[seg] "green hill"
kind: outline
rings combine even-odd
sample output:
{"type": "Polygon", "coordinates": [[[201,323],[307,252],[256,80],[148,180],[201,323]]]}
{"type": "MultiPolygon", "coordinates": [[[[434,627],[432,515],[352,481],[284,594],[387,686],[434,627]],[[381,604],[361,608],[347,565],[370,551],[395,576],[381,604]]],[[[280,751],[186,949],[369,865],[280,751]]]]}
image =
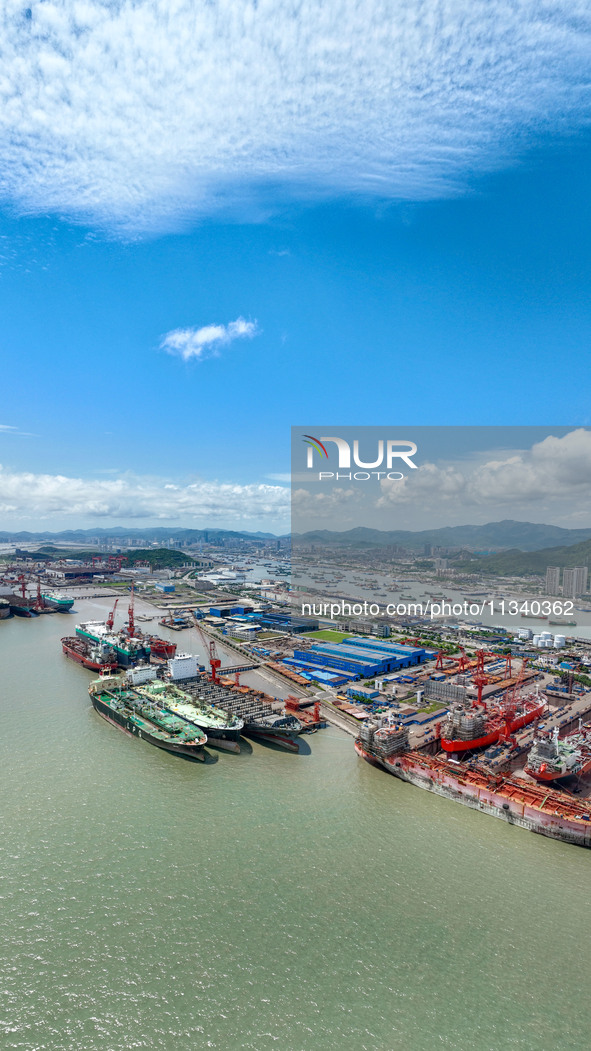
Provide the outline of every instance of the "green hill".
{"type": "Polygon", "coordinates": [[[554,547],[532,552],[526,552],[515,549],[477,559],[453,561],[454,569],[464,570],[482,575],[515,575],[519,576],[534,575],[544,576],[548,566],[567,567],[583,566],[591,567],[591,539],[572,545],[554,547]]]}

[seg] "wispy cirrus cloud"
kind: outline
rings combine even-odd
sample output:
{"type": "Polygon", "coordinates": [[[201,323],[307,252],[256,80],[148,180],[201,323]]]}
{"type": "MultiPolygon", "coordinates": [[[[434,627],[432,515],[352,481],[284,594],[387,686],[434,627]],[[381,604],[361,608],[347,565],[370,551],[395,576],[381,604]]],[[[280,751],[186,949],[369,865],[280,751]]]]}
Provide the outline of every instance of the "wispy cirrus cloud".
{"type": "Polygon", "coordinates": [[[228,346],[236,340],[254,337],[259,332],[258,323],[240,317],[226,325],[220,324],[211,324],[200,327],[181,328],[170,331],[161,340],[160,349],[172,355],[181,357],[184,361],[197,360],[218,356],[222,347],[228,346]]]}
{"type": "Polygon", "coordinates": [[[0,17],[0,184],[4,198],[23,212],[57,212],[129,233],[172,228],[196,216],[271,207],[276,195],[315,198],[328,194],[418,200],[456,193],[475,172],[494,169],[545,132],[568,131],[588,124],[591,14],[587,0],[397,0],[259,0],[171,0],[120,0],[115,5],[99,0],[5,0],[0,17]]]}
{"type": "Polygon", "coordinates": [[[255,521],[287,521],[289,513],[289,490],[285,487],[262,484],[237,484],[203,481],[182,484],[166,479],[125,475],[111,479],[88,479],[58,475],[14,471],[0,467],[0,512],[4,521],[29,519],[40,520],[57,518],[130,520],[228,522],[245,523],[255,521]]]}
{"type": "Polygon", "coordinates": [[[0,424],[0,434],[4,434],[12,436],[20,436],[35,437],[38,436],[31,432],[26,432],[20,431],[15,425],[0,424]]]}

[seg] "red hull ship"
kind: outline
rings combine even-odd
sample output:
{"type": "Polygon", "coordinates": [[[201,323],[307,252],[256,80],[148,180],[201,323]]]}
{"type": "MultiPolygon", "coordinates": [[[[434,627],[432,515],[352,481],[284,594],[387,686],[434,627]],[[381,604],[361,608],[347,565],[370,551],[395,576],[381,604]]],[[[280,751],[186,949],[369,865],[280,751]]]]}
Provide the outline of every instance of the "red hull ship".
{"type": "Polygon", "coordinates": [[[143,636],[150,647],[151,655],[164,660],[174,658],[177,648],[176,644],[157,636],[143,636]]]}
{"type": "Polygon", "coordinates": [[[591,731],[587,728],[579,727],[578,732],[573,733],[561,740],[556,730],[553,734],[544,731],[537,736],[529,753],[524,770],[527,775],[540,783],[547,784],[575,777],[583,777],[591,771],[591,731]]]}
{"type": "Polygon", "coordinates": [[[355,743],[356,753],[372,764],[379,766],[396,777],[441,796],[454,800],[480,812],[500,818],[509,824],[568,843],[591,848],[591,803],[586,800],[576,800],[561,793],[512,776],[490,774],[483,770],[408,750],[408,730],[402,727],[385,727],[380,730],[374,725],[364,724],[355,743]]]}
{"type": "Polygon", "coordinates": [[[117,662],[113,660],[112,652],[107,654],[100,646],[93,646],[80,637],[65,637],[61,639],[63,653],[70,659],[95,672],[108,671],[117,671],[117,662]]]}
{"type": "Polygon", "coordinates": [[[451,710],[441,730],[441,748],[448,753],[452,753],[487,747],[496,742],[502,737],[508,737],[542,716],[546,708],[546,702],[535,696],[521,700],[515,709],[504,709],[499,707],[489,710],[477,705],[467,709],[459,707],[451,710]]]}

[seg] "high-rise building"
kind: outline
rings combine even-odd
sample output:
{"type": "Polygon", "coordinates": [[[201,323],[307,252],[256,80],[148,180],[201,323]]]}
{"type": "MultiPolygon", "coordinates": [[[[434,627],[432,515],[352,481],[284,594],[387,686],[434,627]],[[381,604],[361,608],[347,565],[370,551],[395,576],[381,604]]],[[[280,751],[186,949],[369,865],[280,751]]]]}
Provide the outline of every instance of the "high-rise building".
{"type": "Polygon", "coordinates": [[[546,594],[555,596],[559,594],[560,576],[560,567],[552,567],[548,566],[546,573],[546,594]]]}
{"type": "Polygon", "coordinates": [[[583,594],[587,591],[588,567],[574,567],[572,568],[565,568],[563,572],[563,587],[562,591],[563,597],[569,597],[573,598],[579,595],[583,594]]]}

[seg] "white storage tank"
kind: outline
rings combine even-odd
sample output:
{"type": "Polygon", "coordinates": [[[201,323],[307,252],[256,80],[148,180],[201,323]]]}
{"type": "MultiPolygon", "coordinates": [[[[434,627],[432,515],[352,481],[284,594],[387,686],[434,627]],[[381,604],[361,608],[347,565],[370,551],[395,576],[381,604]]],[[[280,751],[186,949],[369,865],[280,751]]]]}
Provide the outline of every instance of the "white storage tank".
{"type": "Polygon", "coordinates": [[[554,648],[560,648],[566,645],[566,638],[564,635],[556,634],[554,637],[554,648]]]}
{"type": "Polygon", "coordinates": [[[540,634],[535,634],[533,637],[533,644],[535,647],[539,647],[541,642],[541,638],[540,634]]]}
{"type": "Polygon", "coordinates": [[[551,639],[553,638],[553,634],[549,631],[542,631],[539,636],[543,639],[551,639]]]}

